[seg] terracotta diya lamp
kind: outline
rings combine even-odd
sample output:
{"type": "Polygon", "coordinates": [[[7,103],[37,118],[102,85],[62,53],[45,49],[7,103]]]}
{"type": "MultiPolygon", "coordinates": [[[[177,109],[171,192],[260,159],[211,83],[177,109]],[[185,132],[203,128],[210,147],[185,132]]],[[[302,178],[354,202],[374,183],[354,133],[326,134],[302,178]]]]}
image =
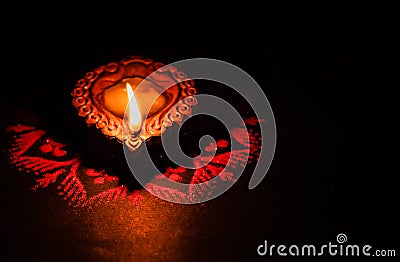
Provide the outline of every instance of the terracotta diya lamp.
{"type": "Polygon", "coordinates": [[[88,125],[94,125],[99,129],[109,138],[115,138],[120,142],[126,144],[131,151],[138,149],[142,143],[154,136],[159,136],[170,126],[175,122],[180,123],[184,115],[190,115],[192,106],[197,105],[197,100],[193,97],[196,93],[193,80],[186,77],[185,73],[178,71],[174,66],[166,66],[162,63],[136,56],[132,56],[126,59],[101,66],[90,72],[77,82],[76,87],[72,93],[73,98],[72,103],[77,109],[78,115],[84,117],[88,125]],[[140,88],[136,89],[140,84],[140,88]]]}

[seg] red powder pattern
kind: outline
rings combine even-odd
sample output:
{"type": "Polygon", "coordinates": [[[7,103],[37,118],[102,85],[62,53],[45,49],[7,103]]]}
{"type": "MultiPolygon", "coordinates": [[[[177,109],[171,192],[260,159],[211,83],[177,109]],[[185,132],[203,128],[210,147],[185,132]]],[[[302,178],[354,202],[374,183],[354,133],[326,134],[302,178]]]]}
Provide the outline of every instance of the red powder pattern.
{"type": "Polygon", "coordinates": [[[119,180],[119,178],[115,176],[111,176],[107,174],[105,170],[102,170],[98,172],[93,169],[87,169],[86,171],[85,169],[85,174],[90,177],[95,177],[94,179],[94,183],[97,184],[104,184],[104,182],[118,182],[119,180]]]}
{"type": "Polygon", "coordinates": [[[12,126],[11,126],[7,128],[6,128],[5,132],[13,132],[20,133],[24,131],[30,131],[35,129],[35,127],[27,126],[19,124],[16,125],[12,126]]]}
{"type": "Polygon", "coordinates": [[[61,143],[55,142],[53,139],[49,138],[47,140],[46,138],[46,143],[40,146],[39,149],[41,151],[44,153],[52,153],[53,156],[57,157],[61,157],[66,155],[67,154],[66,150],[62,150],[61,147],[62,149],[65,145],[61,143]]]}
{"type": "Polygon", "coordinates": [[[230,143],[226,140],[222,139],[220,140],[218,140],[217,143],[217,147],[220,148],[226,148],[229,144],[230,143]]]}
{"type": "MultiPolygon", "coordinates": [[[[240,174],[235,171],[239,165],[243,167],[246,165],[247,160],[246,156],[248,153],[248,149],[241,150],[234,150],[223,154],[217,155],[212,158],[210,163],[200,168],[195,169],[194,175],[190,183],[197,186],[191,186],[188,193],[191,198],[195,198],[197,194],[198,195],[202,195],[206,194],[211,195],[215,188],[218,181],[208,181],[214,178],[218,179],[224,182],[236,182],[237,178],[240,174]]],[[[206,163],[211,159],[207,158],[199,158],[199,160],[195,162],[195,166],[201,166],[206,163]]]]}
{"type": "Polygon", "coordinates": [[[164,174],[163,175],[172,180],[176,182],[182,182],[182,177],[187,171],[187,169],[183,167],[180,166],[176,168],[170,168],[172,167],[167,168],[164,174]]]}
{"type": "Polygon", "coordinates": [[[219,139],[221,140],[218,140],[216,144],[214,143],[210,143],[207,147],[206,145],[205,149],[207,152],[211,152],[228,147],[229,143],[228,141],[224,139],[219,139]]]}
{"type": "Polygon", "coordinates": [[[186,201],[189,197],[189,195],[185,192],[181,192],[175,189],[165,187],[153,184],[154,183],[149,183],[146,185],[146,189],[153,194],[161,197],[164,199],[168,199],[175,202],[186,202],[186,201]]]}
{"type": "Polygon", "coordinates": [[[32,127],[29,129],[29,127],[24,127],[19,125],[18,127],[14,128],[11,127],[6,130],[13,131],[18,134],[14,136],[14,140],[11,145],[8,153],[9,153],[10,160],[14,163],[18,160],[20,155],[27,151],[37,140],[43,136],[46,132],[42,130],[36,130],[32,127]],[[21,133],[27,130],[29,130],[30,131],[23,133],[21,133]]]}
{"type": "MultiPolygon", "coordinates": [[[[258,160],[261,143],[261,138],[259,133],[255,132],[255,127],[259,121],[252,120],[247,122],[250,126],[248,131],[246,128],[236,128],[230,131],[235,142],[243,146],[243,149],[223,152],[219,153],[214,156],[200,156],[195,159],[193,164],[196,167],[194,171],[193,176],[190,182],[189,192],[182,192],[169,188],[164,188],[161,186],[149,183],[145,186],[150,192],[176,202],[190,200],[195,200],[196,196],[211,195],[215,188],[217,183],[213,178],[225,182],[236,182],[240,174],[236,170],[239,166],[244,167],[248,164],[258,160]]],[[[218,150],[222,150],[228,147],[230,142],[221,138],[216,144],[212,143],[204,148],[208,152],[212,152],[218,150]]],[[[181,175],[188,171],[177,172],[173,169],[169,169],[164,175],[170,179],[176,181],[180,181],[183,179],[174,176],[176,174],[181,175]]]]}
{"type": "Polygon", "coordinates": [[[257,117],[251,117],[247,118],[244,120],[245,124],[252,125],[250,126],[255,126],[259,123],[261,122],[265,122],[266,121],[262,119],[258,119],[257,117]]]}
{"type": "MultiPolygon", "coordinates": [[[[143,190],[136,190],[130,193],[126,186],[120,185],[118,177],[109,175],[105,170],[97,170],[82,166],[79,156],[63,149],[67,145],[57,142],[46,135],[46,131],[23,125],[17,125],[7,128],[6,132],[12,135],[8,147],[8,155],[11,165],[27,173],[33,173],[35,177],[34,191],[55,184],[61,197],[70,205],[76,207],[85,207],[89,208],[101,205],[106,205],[121,200],[128,200],[133,205],[138,204],[143,198],[143,190]],[[91,181],[93,187],[101,186],[103,190],[99,193],[90,195],[85,188],[86,181],[91,181]],[[110,187],[105,190],[104,186],[110,187]]],[[[239,174],[234,174],[238,166],[244,167],[248,163],[258,159],[261,140],[260,135],[251,128],[248,130],[244,127],[230,130],[235,143],[239,143],[244,149],[229,151],[230,142],[223,139],[218,140],[215,144],[211,144],[204,149],[209,152],[214,151],[218,153],[214,156],[199,156],[193,163],[195,167],[190,183],[195,186],[190,187],[189,192],[182,192],[150,183],[145,186],[150,191],[171,200],[182,200],[193,197],[194,193],[205,194],[212,191],[215,183],[203,183],[214,178],[224,181],[235,182],[239,174]]],[[[165,176],[173,181],[182,182],[184,175],[191,171],[183,167],[174,168],[170,167],[160,176],[165,176]]],[[[251,118],[246,120],[246,124],[256,126],[260,120],[251,118]]]]}
{"type": "Polygon", "coordinates": [[[234,129],[230,131],[235,140],[250,150],[249,153],[250,154],[249,159],[249,163],[251,163],[255,160],[258,160],[260,148],[261,148],[261,138],[259,133],[254,132],[254,130],[250,128],[248,132],[246,128],[234,128],[234,129]]]}
{"type": "Polygon", "coordinates": [[[139,202],[143,200],[144,197],[143,196],[139,190],[137,190],[135,191],[127,197],[130,201],[132,205],[138,204],[139,202]]]}
{"type": "MultiPolygon", "coordinates": [[[[116,187],[102,192],[88,199],[84,202],[82,206],[87,207],[85,206],[91,207],[110,204],[119,200],[125,199],[129,199],[130,201],[129,191],[127,187],[123,185],[116,187]]],[[[133,194],[137,194],[138,190],[137,190],[130,194],[132,195],[133,194]]],[[[132,204],[136,204],[139,202],[133,202],[131,201],[132,204]]]]}
{"type": "MultiPolygon", "coordinates": [[[[63,161],[57,158],[67,156],[67,151],[63,150],[64,144],[57,142],[50,138],[41,141],[46,133],[44,130],[37,130],[33,127],[18,125],[7,128],[5,132],[10,132],[14,135],[9,146],[8,154],[11,165],[15,166],[21,171],[28,173],[32,173],[39,177],[35,181],[35,186],[31,189],[35,190],[48,187],[51,184],[58,184],[59,195],[71,205],[75,207],[91,207],[109,203],[121,199],[127,199],[134,203],[138,201],[132,201],[127,188],[123,186],[118,186],[89,197],[87,192],[81,180],[82,176],[94,177],[93,184],[103,184],[108,181],[113,184],[118,181],[118,177],[108,175],[105,171],[96,171],[93,169],[88,169],[81,166],[81,162],[78,156],[72,156],[72,159],[63,161]],[[31,156],[26,152],[36,145],[39,152],[45,153],[45,156],[31,156]]],[[[138,192],[134,191],[135,199],[139,199],[138,192]]]]}

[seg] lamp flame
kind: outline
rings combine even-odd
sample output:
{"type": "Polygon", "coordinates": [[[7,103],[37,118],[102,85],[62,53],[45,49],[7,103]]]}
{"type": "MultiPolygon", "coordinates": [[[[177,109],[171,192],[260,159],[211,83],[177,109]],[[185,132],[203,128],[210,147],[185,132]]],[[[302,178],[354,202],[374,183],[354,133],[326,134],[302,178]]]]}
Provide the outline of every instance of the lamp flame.
{"type": "Polygon", "coordinates": [[[128,117],[130,128],[132,128],[136,132],[139,128],[140,130],[141,122],[141,116],[138,104],[131,86],[129,83],[126,83],[126,86],[128,98],[128,117]]]}

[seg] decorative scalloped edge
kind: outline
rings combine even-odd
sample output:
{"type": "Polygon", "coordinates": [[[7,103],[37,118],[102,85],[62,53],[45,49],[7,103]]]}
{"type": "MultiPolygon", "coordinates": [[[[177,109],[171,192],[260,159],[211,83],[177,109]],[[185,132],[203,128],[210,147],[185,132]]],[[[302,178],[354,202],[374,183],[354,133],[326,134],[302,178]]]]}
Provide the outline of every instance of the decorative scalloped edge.
{"type": "MultiPolygon", "coordinates": [[[[193,80],[189,78],[175,67],[171,66],[166,66],[162,63],[153,61],[152,59],[144,58],[140,56],[132,56],[127,58],[101,66],[90,72],[86,73],[84,77],[78,81],[75,88],[71,94],[73,98],[72,103],[77,109],[79,116],[85,117],[88,126],[94,125],[105,135],[109,138],[115,138],[120,142],[124,142],[130,150],[135,151],[145,141],[153,136],[159,136],[174,122],[181,123],[183,115],[191,116],[191,107],[198,103],[194,97],[191,97],[197,93],[193,80]],[[139,135],[132,135],[129,137],[123,137],[123,119],[111,113],[104,108],[99,108],[92,96],[91,91],[95,82],[102,79],[102,77],[109,77],[113,74],[118,74],[120,70],[134,63],[139,63],[146,67],[150,72],[146,77],[155,71],[168,74],[173,80],[177,82],[176,86],[179,88],[178,102],[168,109],[168,112],[162,111],[154,116],[147,118],[139,135]]],[[[129,76],[122,76],[118,81],[129,76]]]]}

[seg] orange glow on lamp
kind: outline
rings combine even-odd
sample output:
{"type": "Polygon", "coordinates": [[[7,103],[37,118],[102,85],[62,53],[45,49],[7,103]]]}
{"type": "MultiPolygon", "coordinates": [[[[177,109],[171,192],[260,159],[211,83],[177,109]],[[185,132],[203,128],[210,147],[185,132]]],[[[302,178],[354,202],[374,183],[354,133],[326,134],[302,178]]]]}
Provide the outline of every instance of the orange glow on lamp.
{"type": "Polygon", "coordinates": [[[155,61],[137,56],[132,56],[120,61],[101,66],[86,74],[83,79],[79,80],[72,94],[73,98],[72,103],[77,109],[79,116],[85,117],[87,125],[94,125],[99,129],[109,138],[115,138],[120,142],[125,143],[131,151],[135,151],[144,142],[154,136],[159,136],[170,126],[175,122],[180,123],[184,115],[190,115],[192,106],[197,105],[197,100],[193,97],[197,92],[194,86],[194,81],[188,78],[174,67],[165,65],[155,61]],[[139,83],[141,88],[136,90],[139,83]]]}

